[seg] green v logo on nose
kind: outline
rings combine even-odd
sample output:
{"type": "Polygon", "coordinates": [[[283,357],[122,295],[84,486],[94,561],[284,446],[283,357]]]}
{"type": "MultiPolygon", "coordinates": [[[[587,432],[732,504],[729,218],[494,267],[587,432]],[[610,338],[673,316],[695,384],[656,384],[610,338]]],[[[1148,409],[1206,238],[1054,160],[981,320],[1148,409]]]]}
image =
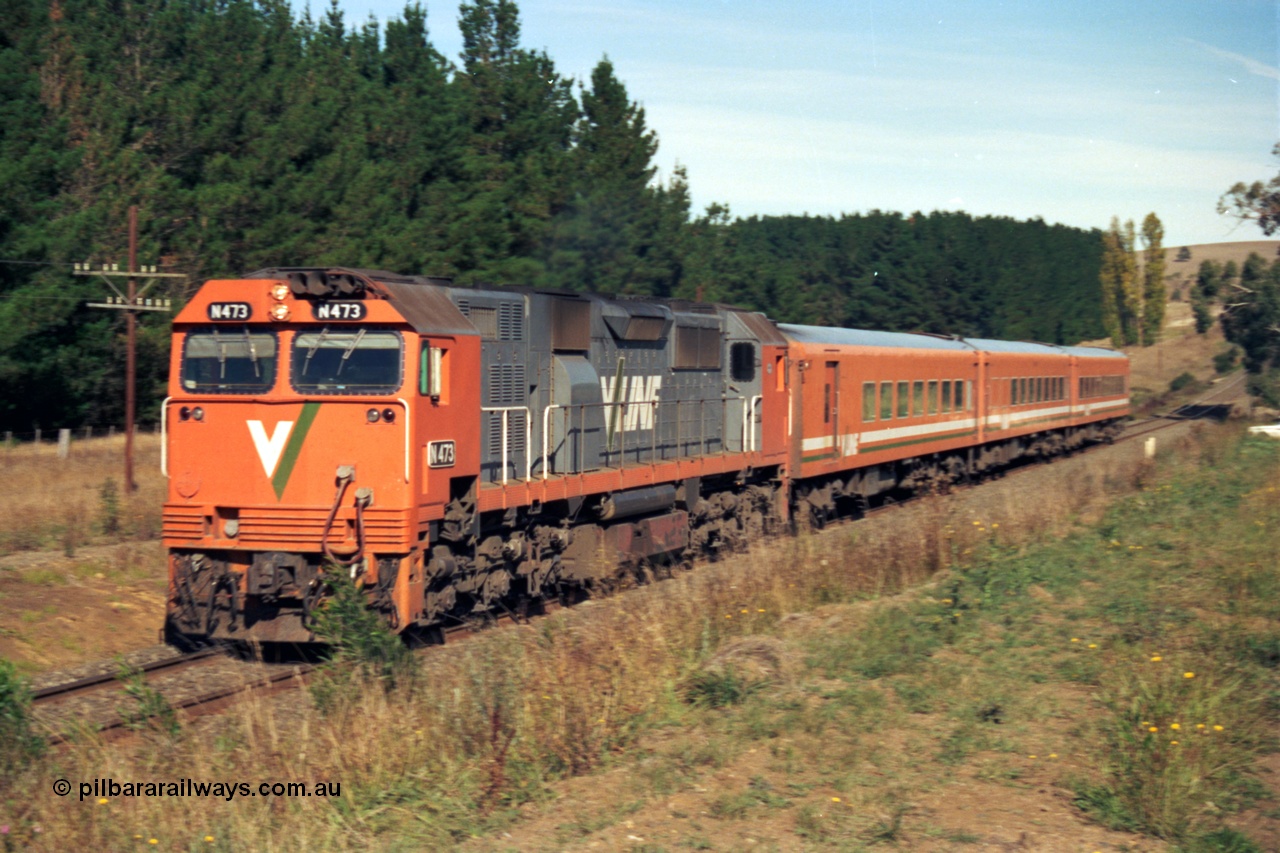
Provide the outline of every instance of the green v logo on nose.
{"type": "Polygon", "coordinates": [[[278,421],[269,437],[262,421],[250,420],[247,424],[265,473],[270,477],[277,500],[281,499],[303,445],[321,404],[317,402],[306,402],[295,425],[293,421],[278,421]]]}

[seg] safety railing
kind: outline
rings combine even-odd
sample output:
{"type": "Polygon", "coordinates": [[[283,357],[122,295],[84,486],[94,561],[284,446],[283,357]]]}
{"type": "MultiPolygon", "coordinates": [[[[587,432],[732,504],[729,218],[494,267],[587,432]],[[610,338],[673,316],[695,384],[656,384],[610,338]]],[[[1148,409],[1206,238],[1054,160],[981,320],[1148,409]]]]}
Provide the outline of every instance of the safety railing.
{"type": "Polygon", "coordinates": [[[532,461],[530,457],[529,450],[532,444],[532,421],[530,408],[522,406],[507,406],[503,407],[481,407],[482,413],[501,413],[501,441],[502,453],[501,458],[502,476],[501,483],[508,483],[508,474],[512,452],[510,437],[510,418],[512,413],[524,413],[525,435],[524,445],[525,463],[524,480],[531,480],[532,461]]]}
{"type": "Polygon", "coordinates": [[[726,398],[715,400],[586,403],[548,406],[542,411],[541,475],[544,480],[557,473],[575,473],[587,470],[586,435],[593,429],[604,433],[601,463],[603,467],[622,467],[628,454],[636,454],[636,463],[655,462],[664,459],[732,452],[754,452],[757,448],[755,425],[758,410],[762,403],[762,395],[749,398],[726,398]],[[571,451],[575,457],[568,466],[554,465],[552,455],[553,417],[560,412],[560,442],[567,447],[571,435],[578,436],[571,451]],[[741,415],[742,425],[738,449],[727,447],[729,412],[736,405],[741,415]],[[714,406],[720,407],[722,429],[717,435],[707,436],[707,409],[714,406]],[[697,411],[697,435],[681,433],[691,408],[697,411]],[[647,448],[637,442],[627,447],[627,436],[644,432],[652,434],[647,448]],[[599,409],[603,414],[600,420],[588,422],[588,412],[599,409]],[[673,411],[675,416],[665,424],[660,415],[673,411]],[[675,433],[664,438],[659,432],[672,427],[675,433]],[[675,451],[671,456],[659,455],[660,451],[675,451]],[[715,444],[720,445],[716,451],[710,448],[715,444]],[[641,407],[650,409],[649,413],[642,412],[641,407]]]}

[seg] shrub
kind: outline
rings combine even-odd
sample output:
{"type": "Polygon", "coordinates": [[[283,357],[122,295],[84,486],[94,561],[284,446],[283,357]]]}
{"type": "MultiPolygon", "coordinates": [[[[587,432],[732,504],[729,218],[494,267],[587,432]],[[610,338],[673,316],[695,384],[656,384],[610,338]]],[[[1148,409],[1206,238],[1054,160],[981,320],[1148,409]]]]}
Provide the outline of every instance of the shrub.
{"type": "Polygon", "coordinates": [[[154,731],[171,737],[177,735],[180,729],[176,713],[170,703],[158,690],[147,684],[142,671],[121,661],[116,678],[123,683],[125,695],[131,702],[116,709],[128,728],[134,731],[154,731]]]}
{"type": "Polygon", "coordinates": [[[1188,372],[1183,372],[1171,381],[1169,386],[1170,392],[1176,392],[1196,383],[1195,376],[1188,372]]]}
{"type": "Polygon", "coordinates": [[[1225,374],[1235,369],[1239,361],[1239,350],[1235,347],[1231,347],[1214,355],[1213,362],[1216,373],[1221,374],[1225,374]]]}
{"type": "Polygon", "coordinates": [[[45,743],[42,738],[32,732],[32,717],[31,713],[32,693],[26,680],[19,677],[13,664],[0,658],[0,781],[11,777],[44,751],[45,743]]]}
{"type": "Polygon", "coordinates": [[[414,658],[399,636],[391,631],[384,619],[369,607],[367,596],[342,567],[331,565],[324,577],[331,595],[315,615],[315,632],[320,639],[329,645],[331,666],[326,677],[318,678],[312,694],[321,707],[331,707],[341,680],[337,668],[357,677],[355,681],[345,681],[353,689],[359,689],[357,683],[371,679],[390,689],[411,670],[414,658]]]}

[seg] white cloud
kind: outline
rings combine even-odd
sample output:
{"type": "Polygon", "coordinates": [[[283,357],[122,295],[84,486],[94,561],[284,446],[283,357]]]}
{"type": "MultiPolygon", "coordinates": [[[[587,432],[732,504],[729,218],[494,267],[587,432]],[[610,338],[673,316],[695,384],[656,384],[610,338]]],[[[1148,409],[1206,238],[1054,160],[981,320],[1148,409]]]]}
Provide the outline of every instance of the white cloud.
{"type": "Polygon", "coordinates": [[[1225,50],[1216,47],[1187,37],[1184,42],[1195,46],[1217,57],[1238,64],[1251,74],[1273,80],[1280,81],[1280,69],[1240,54],[1225,50]]]}

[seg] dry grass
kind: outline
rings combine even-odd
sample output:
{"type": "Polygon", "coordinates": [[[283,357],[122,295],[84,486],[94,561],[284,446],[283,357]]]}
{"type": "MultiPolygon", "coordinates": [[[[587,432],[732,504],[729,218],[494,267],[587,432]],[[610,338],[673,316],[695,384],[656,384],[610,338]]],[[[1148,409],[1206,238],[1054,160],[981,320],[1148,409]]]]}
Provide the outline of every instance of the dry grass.
{"type": "MultiPolygon", "coordinates": [[[[789,615],[829,604],[890,596],[997,542],[1005,546],[1051,537],[1115,492],[1131,490],[1151,476],[1151,467],[1136,453],[1114,452],[1104,460],[1087,458],[1038,470],[1022,496],[979,490],[962,499],[939,497],[847,528],[780,541],[663,583],[574,608],[522,628],[496,632],[425,660],[419,672],[390,691],[339,676],[327,686],[327,712],[320,712],[299,693],[282,702],[241,704],[215,725],[187,726],[176,736],[107,747],[89,736],[17,777],[0,781],[1,822],[13,826],[13,838],[36,849],[121,849],[155,837],[159,849],[351,850],[360,849],[437,849],[510,821],[513,807],[545,797],[550,780],[593,771],[625,756],[647,732],[681,718],[690,677],[736,657],[770,658],[768,637],[795,619],[789,615]],[[341,798],[156,798],[59,799],[48,794],[49,781],[58,777],[78,782],[91,779],[262,782],[341,782],[341,798]]],[[[762,681],[772,677],[787,664],[780,658],[765,663],[762,681]]]]}
{"type": "Polygon", "coordinates": [[[8,476],[11,487],[0,492],[0,555],[21,551],[61,548],[70,552],[81,546],[128,539],[152,539],[160,534],[161,507],[166,495],[166,483],[159,469],[160,439],[153,435],[139,435],[135,442],[135,479],[139,488],[135,494],[127,497],[122,489],[124,436],[73,441],[68,459],[58,460],[56,444],[0,446],[0,463],[8,476]],[[117,490],[114,510],[111,497],[104,495],[104,488],[117,490]]]}

